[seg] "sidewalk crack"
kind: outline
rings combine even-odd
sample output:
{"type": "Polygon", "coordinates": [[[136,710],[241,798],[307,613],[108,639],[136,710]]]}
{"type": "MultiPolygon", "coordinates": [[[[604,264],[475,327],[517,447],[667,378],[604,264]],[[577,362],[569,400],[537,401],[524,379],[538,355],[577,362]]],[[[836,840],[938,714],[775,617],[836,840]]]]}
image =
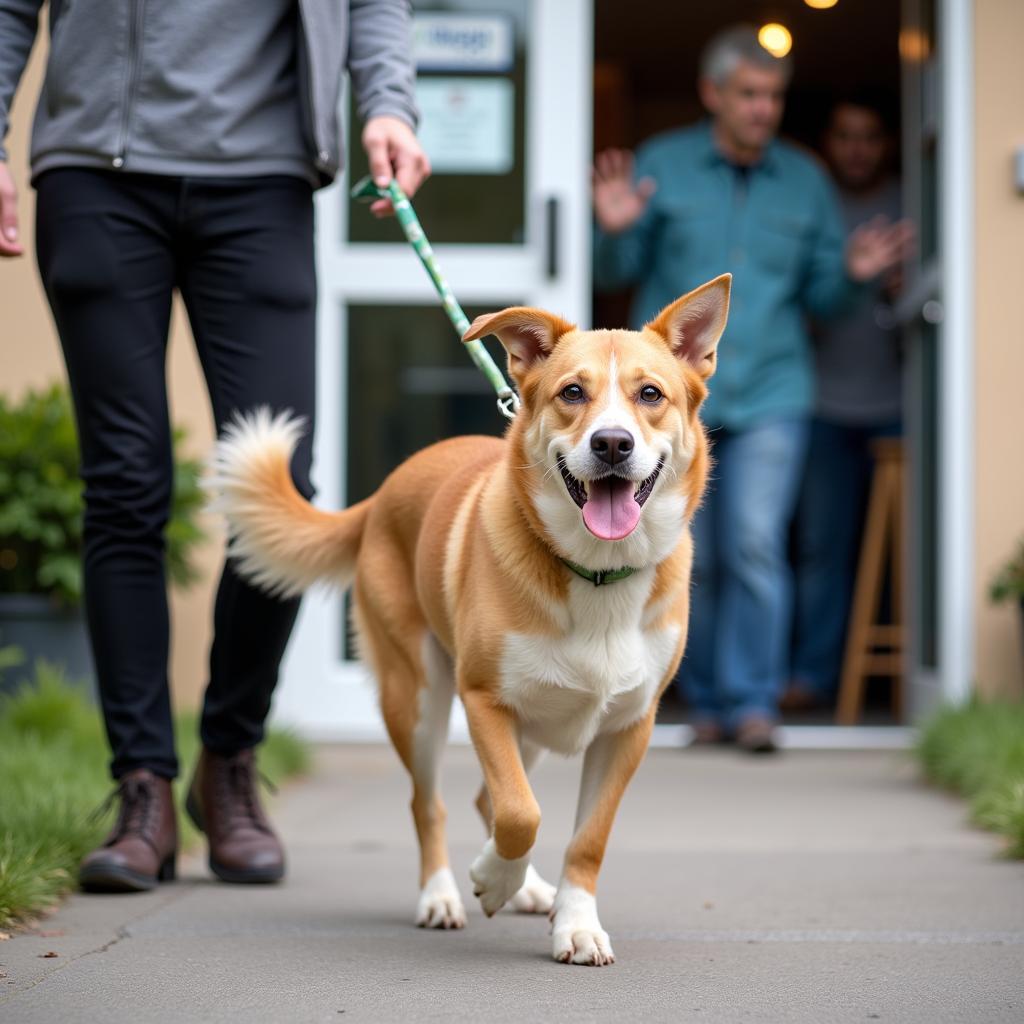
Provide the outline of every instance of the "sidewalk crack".
{"type": "Polygon", "coordinates": [[[98,954],[105,953],[124,940],[132,937],[132,926],[151,917],[193,893],[198,887],[197,883],[178,883],[166,896],[145,910],[138,913],[116,928],[114,936],[101,945],[83,951],[69,958],[45,974],[15,991],[5,995],[0,995],[0,1006],[7,1004],[51,979],[85,958],[98,954]]]}

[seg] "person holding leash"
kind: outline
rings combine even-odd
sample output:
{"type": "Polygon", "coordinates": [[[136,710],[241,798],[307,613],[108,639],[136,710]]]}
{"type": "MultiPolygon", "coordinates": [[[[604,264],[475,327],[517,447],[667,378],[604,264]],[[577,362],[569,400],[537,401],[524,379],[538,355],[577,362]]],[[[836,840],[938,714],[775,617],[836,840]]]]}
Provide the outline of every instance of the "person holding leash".
{"type": "MultiPolygon", "coordinates": [[[[170,783],[177,774],[167,676],[169,634],[163,536],[174,479],[164,365],[172,292],[180,290],[196,342],[219,432],[238,411],[262,405],[304,416],[309,428],[290,466],[299,492],[311,498],[316,289],[313,247],[313,190],[332,181],[344,158],[337,108],[343,72],[350,74],[372,175],[383,186],[393,177],[412,195],[430,172],[417,139],[409,0],[287,0],[110,4],[99,0],[50,0],[50,54],[33,127],[30,170],[37,195],[37,260],[66,361],[78,426],[85,500],[84,555],[85,605],[119,805],[118,819],[106,842],[82,861],[80,881],[88,889],[138,891],[174,876],[177,835],[170,783]]],[[[202,747],[187,806],[209,840],[211,869],[226,882],[272,882],[284,876],[284,852],[258,800],[253,750],[260,743],[283,653],[298,610],[298,600],[271,597],[242,579],[228,563],[223,570],[214,608],[214,636],[200,728],[202,747]]],[[[0,142],[6,134],[12,98],[35,38],[42,0],[0,0],[0,142]]],[[[0,256],[22,256],[14,178],[0,148],[0,256]]],[[[390,204],[378,199],[370,211],[384,216],[390,204]]]]}
{"type": "Polygon", "coordinates": [[[760,46],[754,26],[728,28],[710,41],[701,57],[699,89],[710,120],[649,139],[636,155],[616,150],[599,153],[594,168],[595,282],[600,288],[637,284],[631,326],[641,325],[676,295],[694,287],[712,273],[732,272],[733,286],[728,325],[721,343],[718,371],[701,415],[712,436],[715,467],[703,506],[694,522],[694,589],[688,645],[680,676],[692,713],[698,743],[732,738],[752,753],[773,750],[778,699],[785,679],[791,604],[786,542],[801,473],[813,398],[813,371],[805,317],[835,315],[855,302],[866,283],[901,262],[910,238],[907,224],[863,226],[847,238],[833,191],[819,165],[798,149],[776,139],[791,67],[760,46]]]}

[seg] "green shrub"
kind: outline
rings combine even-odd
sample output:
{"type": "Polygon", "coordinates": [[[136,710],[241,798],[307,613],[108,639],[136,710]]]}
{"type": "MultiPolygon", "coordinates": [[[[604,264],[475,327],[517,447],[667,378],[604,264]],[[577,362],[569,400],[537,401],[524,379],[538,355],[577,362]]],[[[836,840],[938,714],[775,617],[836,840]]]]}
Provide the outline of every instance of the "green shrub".
{"type": "Polygon", "coordinates": [[[1011,856],[1024,857],[1024,703],[974,701],[964,706],[943,708],[932,717],[922,730],[917,747],[917,754],[926,773],[937,784],[956,791],[969,799],[972,819],[984,827],[998,832],[1008,839],[1007,851],[1011,856]]]}
{"type": "MultiPolygon", "coordinates": [[[[82,501],[78,467],[78,445],[73,415],[66,389],[56,384],[43,392],[29,391],[17,404],[0,395],[0,593],[45,593],[66,604],[77,604],[81,597],[82,501]]],[[[189,585],[197,576],[190,559],[195,546],[204,538],[197,521],[204,500],[200,485],[201,463],[176,455],[173,506],[167,530],[167,561],[170,578],[179,585],[189,585]]],[[[185,437],[179,429],[173,434],[176,454],[185,437]]]]}
{"type": "Polygon", "coordinates": [[[989,593],[991,601],[998,603],[1014,600],[1024,600],[1024,539],[1019,544],[1016,553],[1002,568],[992,582],[989,593]]]}
{"type": "Polygon", "coordinates": [[[981,826],[1004,835],[1008,840],[1007,855],[1024,859],[1024,774],[1018,774],[997,782],[977,795],[972,803],[972,817],[981,826]]]}

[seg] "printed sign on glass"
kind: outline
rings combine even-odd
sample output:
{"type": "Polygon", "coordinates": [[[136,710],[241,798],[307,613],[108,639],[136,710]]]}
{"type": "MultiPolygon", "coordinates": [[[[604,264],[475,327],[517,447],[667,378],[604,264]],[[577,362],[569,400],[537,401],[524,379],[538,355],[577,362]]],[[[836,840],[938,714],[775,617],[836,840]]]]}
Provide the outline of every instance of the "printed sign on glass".
{"type": "Polygon", "coordinates": [[[512,21],[506,17],[486,14],[469,16],[440,13],[418,13],[413,18],[413,50],[417,69],[421,71],[471,71],[498,72],[511,70],[514,62],[514,38],[512,21]]]}

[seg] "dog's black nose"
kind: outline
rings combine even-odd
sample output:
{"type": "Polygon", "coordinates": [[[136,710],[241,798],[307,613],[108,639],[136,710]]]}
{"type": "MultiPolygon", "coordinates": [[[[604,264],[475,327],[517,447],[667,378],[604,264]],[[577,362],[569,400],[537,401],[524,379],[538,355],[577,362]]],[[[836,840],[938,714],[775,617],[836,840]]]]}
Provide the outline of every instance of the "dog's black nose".
{"type": "Polygon", "coordinates": [[[630,457],[634,447],[634,440],[632,435],[626,430],[619,428],[598,430],[591,436],[591,448],[594,454],[602,461],[613,466],[625,461],[630,457]]]}

